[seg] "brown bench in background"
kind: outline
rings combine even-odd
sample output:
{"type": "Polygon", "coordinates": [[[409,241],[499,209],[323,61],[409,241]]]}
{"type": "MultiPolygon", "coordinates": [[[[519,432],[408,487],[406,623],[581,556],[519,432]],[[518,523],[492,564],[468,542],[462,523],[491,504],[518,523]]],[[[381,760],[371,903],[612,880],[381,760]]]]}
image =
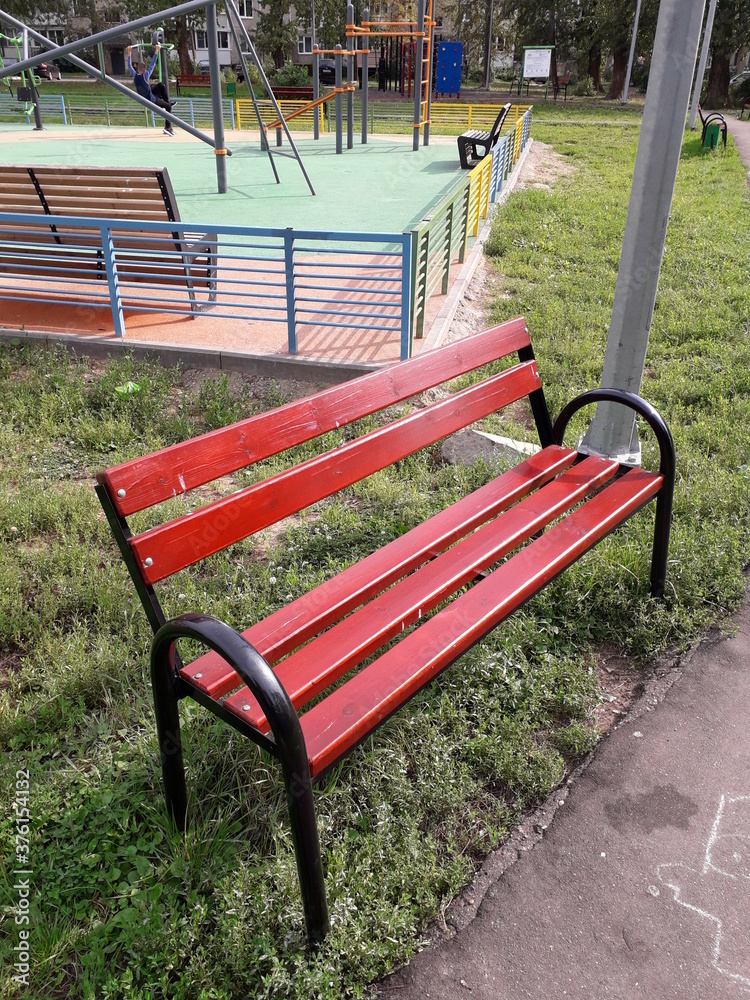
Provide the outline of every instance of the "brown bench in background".
{"type": "Polygon", "coordinates": [[[176,94],[180,94],[181,87],[210,88],[211,82],[209,75],[193,74],[181,74],[176,76],[176,94]]]}
{"type": "Polygon", "coordinates": [[[281,99],[296,100],[313,100],[313,86],[308,86],[296,87],[272,86],[272,93],[277,100],[281,99]]]}
{"type": "MultiPolygon", "coordinates": [[[[185,232],[183,228],[163,233],[148,227],[150,223],[181,222],[175,196],[166,168],[32,165],[0,165],[0,188],[3,192],[2,211],[33,216],[62,216],[92,219],[92,227],[51,223],[44,227],[36,220],[0,224],[0,273],[11,273],[15,279],[12,296],[0,289],[0,298],[40,299],[39,287],[54,288],[49,294],[59,295],[78,291],[77,302],[86,296],[85,283],[109,280],[99,219],[143,223],[143,227],[111,228],[111,239],[116,262],[117,279],[124,293],[129,282],[149,283],[155,311],[159,311],[160,296],[174,294],[175,286],[185,286],[189,299],[189,312],[195,313],[210,305],[216,298],[217,234],[185,232]]],[[[89,289],[92,305],[104,296],[93,284],[89,289]]]]}

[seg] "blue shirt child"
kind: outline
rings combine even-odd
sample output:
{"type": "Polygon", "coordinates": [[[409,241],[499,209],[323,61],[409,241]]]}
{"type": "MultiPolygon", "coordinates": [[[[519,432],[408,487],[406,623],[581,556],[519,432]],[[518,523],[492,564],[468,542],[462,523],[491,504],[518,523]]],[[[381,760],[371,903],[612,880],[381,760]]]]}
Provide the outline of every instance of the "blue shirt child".
{"type": "Polygon", "coordinates": [[[130,55],[128,52],[127,61],[127,68],[133,79],[137,93],[146,99],[153,102],[154,96],[149,83],[149,79],[156,65],[159,53],[156,51],[149,66],[145,73],[140,74],[136,72],[132,64],[130,55]]]}

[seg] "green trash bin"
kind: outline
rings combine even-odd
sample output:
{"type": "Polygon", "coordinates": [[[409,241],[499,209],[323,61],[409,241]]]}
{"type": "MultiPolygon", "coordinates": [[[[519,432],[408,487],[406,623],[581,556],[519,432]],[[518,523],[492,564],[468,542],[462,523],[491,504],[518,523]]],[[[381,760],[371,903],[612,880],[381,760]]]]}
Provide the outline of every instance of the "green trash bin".
{"type": "Polygon", "coordinates": [[[236,97],[236,82],[227,82],[226,87],[227,97],[236,97]]]}
{"type": "Polygon", "coordinates": [[[703,140],[703,147],[707,149],[712,149],[718,146],[720,141],[721,131],[720,125],[718,124],[709,123],[705,129],[705,134],[703,140]]]}

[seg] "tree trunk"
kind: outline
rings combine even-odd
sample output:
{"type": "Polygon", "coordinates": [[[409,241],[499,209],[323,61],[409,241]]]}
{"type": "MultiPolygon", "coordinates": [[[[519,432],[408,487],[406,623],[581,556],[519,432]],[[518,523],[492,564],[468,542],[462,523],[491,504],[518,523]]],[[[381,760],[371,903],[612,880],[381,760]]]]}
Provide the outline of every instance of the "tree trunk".
{"type": "Polygon", "coordinates": [[[177,18],[177,45],[181,75],[189,75],[192,71],[192,60],[190,55],[189,36],[189,31],[186,17],[177,18]]]}
{"type": "Polygon", "coordinates": [[[629,52],[628,48],[616,48],[613,54],[613,76],[609,91],[606,96],[606,100],[616,100],[621,98],[624,92],[624,88],[627,71],[627,67],[629,52]]]}
{"type": "Polygon", "coordinates": [[[588,68],[587,75],[592,78],[595,91],[601,91],[601,42],[596,42],[589,47],[588,54],[588,68]]]}
{"type": "Polygon", "coordinates": [[[706,107],[712,109],[723,107],[727,105],[730,74],[729,56],[725,53],[712,48],[712,58],[705,102],[706,107]]]}

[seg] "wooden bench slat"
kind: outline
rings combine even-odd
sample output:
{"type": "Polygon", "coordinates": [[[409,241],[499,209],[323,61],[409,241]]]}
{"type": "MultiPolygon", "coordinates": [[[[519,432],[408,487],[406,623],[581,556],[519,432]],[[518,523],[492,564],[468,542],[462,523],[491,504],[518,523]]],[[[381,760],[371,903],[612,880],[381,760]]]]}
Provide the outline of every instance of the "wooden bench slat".
{"type": "Polygon", "coordinates": [[[106,485],[119,513],[127,516],[253,464],[406,399],[450,379],[530,345],[525,321],[522,316],[461,341],[418,356],[402,363],[398,369],[380,370],[314,395],[107,470],[98,476],[98,481],[106,485]]]}
{"type": "Polygon", "coordinates": [[[634,469],[612,484],[456,600],[302,716],[301,723],[313,776],[318,776],[441,671],[579,557],[656,495],[662,483],[662,476],[634,469]]]}
{"type": "Polygon", "coordinates": [[[541,387],[536,362],[529,360],[450,397],[286,471],[131,539],[129,543],[145,580],[154,583],[310,505],[527,395],[541,387]]]}
{"type": "MultiPolygon", "coordinates": [[[[444,600],[471,582],[479,572],[486,570],[614,476],[619,468],[616,461],[589,457],[534,494],[525,498],[503,516],[489,522],[291,655],[276,668],[276,673],[296,708],[303,706],[402,631],[430,613],[444,600]]],[[[263,731],[268,729],[264,713],[245,687],[225,701],[226,708],[263,731]]]]}
{"type": "MultiPolygon", "coordinates": [[[[551,446],[525,460],[454,504],[394,540],[246,630],[243,635],[268,661],[273,663],[425,562],[571,465],[577,456],[575,451],[555,446],[551,446]]],[[[210,697],[221,698],[240,685],[241,681],[232,668],[215,652],[210,651],[183,667],[181,675],[210,697]]]]}

